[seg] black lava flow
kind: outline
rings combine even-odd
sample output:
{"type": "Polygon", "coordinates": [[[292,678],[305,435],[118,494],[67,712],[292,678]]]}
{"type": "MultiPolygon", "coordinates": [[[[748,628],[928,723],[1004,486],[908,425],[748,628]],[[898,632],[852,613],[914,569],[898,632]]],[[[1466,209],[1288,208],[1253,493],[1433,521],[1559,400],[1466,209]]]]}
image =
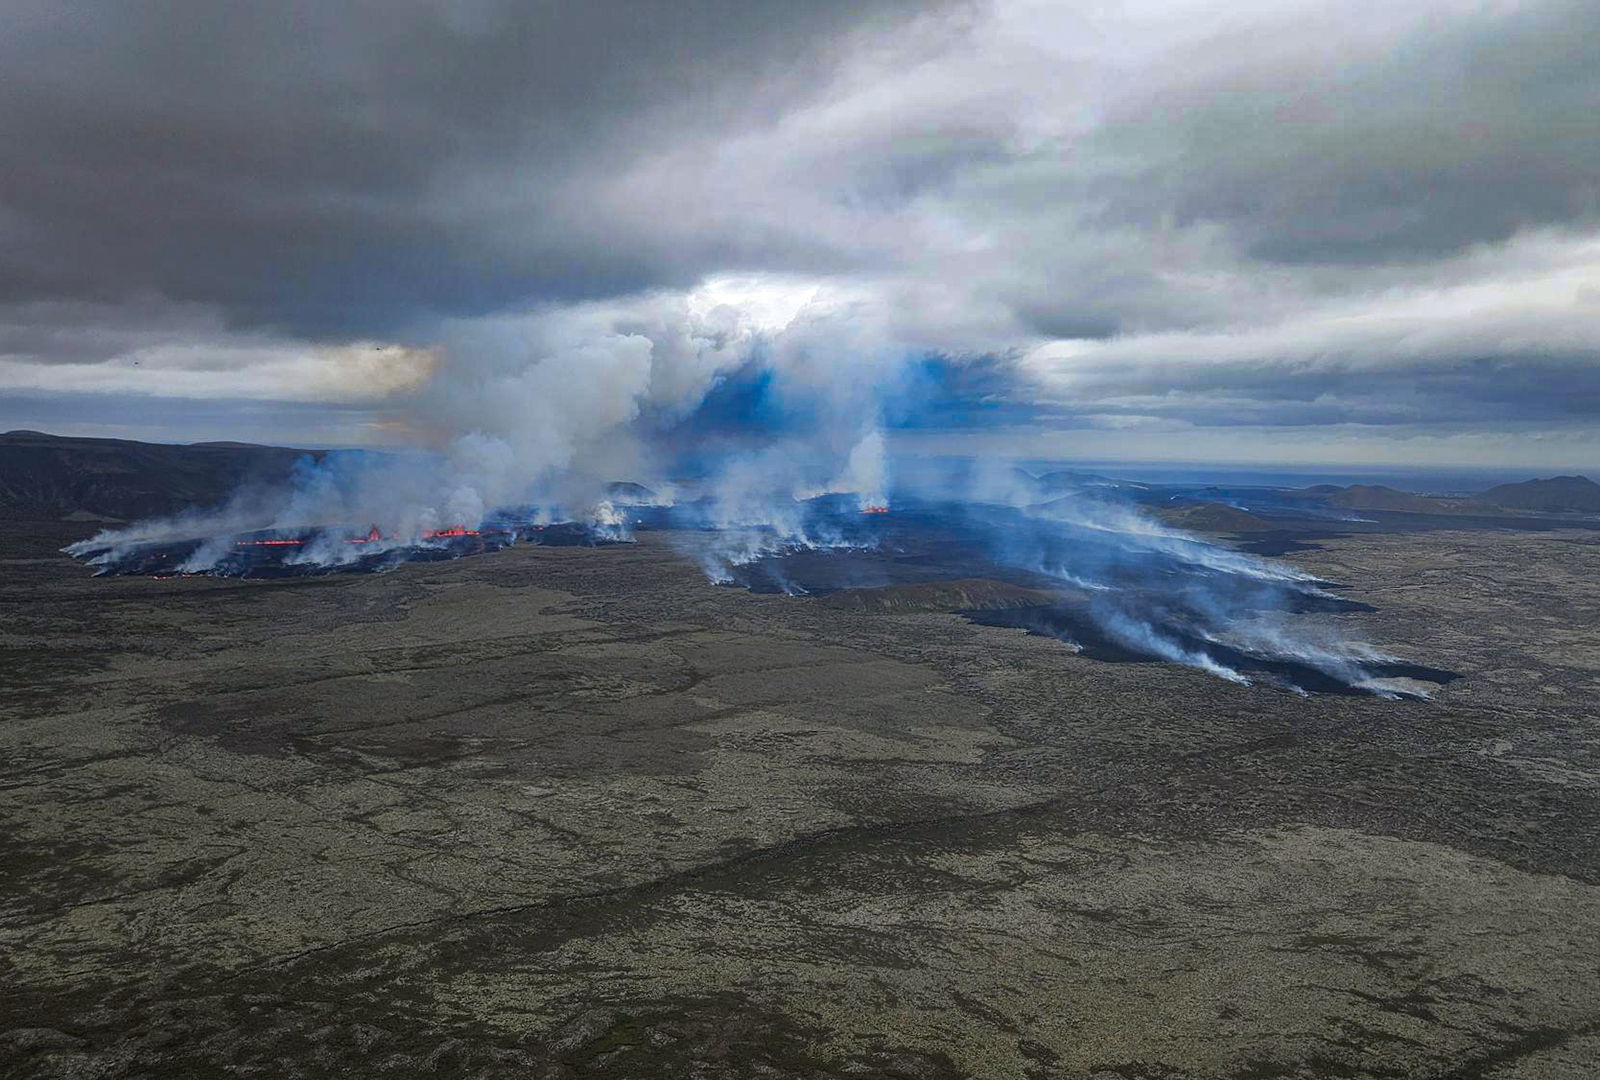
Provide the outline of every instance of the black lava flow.
{"type": "Polygon", "coordinates": [[[1251,647],[1229,642],[1239,621],[1264,615],[1347,614],[1373,611],[1372,606],[1335,595],[1342,586],[1314,580],[1258,576],[1228,549],[1198,541],[1176,541],[1163,548],[1140,547],[1121,534],[1070,522],[1043,520],[1008,509],[966,505],[914,505],[884,518],[865,519],[848,532],[849,547],[788,549],[731,569],[731,584],[764,593],[788,592],[820,596],[843,590],[986,578],[1059,595],[1058,603],[959,613],[979,625],[1017,628],[1066,642],[1083,658],[1110,663],[1171,663],[1175,651],[1226,668],[1253,682],[1308,693],[1418,697],[1401,688],[1374,689],[1367,681],[1404,679],[1443,685],[1459,677],[1453,671],[1396,660],[1352,659],[1301,651],[1289,643],[1251,647]]]}
{"type": "MultiPolygon", "coordinates": [[[[728,584],[755,592],[824,596],[834,592],[977,579],[995,580],[1057,597],[1053,603],[960,613],[979,625],[1015,628],[1061,640],[1084,658],[1114,664],[1204,660],[1250,680],[1309,693],[1364,694],[1369,679],[1406,679],[1445,684],[1458,677],[1451,671],[1406,662],[1331,658],[1287,644],[1243,645],[1233,629],[1251,617],[1370,612],[1372,607],[1335,595],[1340,586],[1296,577],[1217,545],[1166,533],[1155,537],[1081,521],[1061,521],[985,504],[900,502],[890,514],[862,514],[853,499],[826,496],[803,504],[799,526],[787,537],[772,533],[763,556],[727,566],[728,584]]],[[[513,543],[601,546],[622,540],[614,531],[572,522],[533,526],[505,516],[467,534],[434,536],[414,544],[374,544],[370,553],[347,531],[324,530],[294,535],[260,532],[218,539],[189,539],[76,550],[103,574],[176,575],[207,545],[223,553],[205,573],[251,579],[382,571],[404,562],[451,559],[492,552],[513,543]],[[318,560],[305,557],[319,540],[339,552],[339,558],[318,560]]],[[[625,508],[630,530],[699,533],[714,547],[719,533],[706,505],[625,508]]]]}

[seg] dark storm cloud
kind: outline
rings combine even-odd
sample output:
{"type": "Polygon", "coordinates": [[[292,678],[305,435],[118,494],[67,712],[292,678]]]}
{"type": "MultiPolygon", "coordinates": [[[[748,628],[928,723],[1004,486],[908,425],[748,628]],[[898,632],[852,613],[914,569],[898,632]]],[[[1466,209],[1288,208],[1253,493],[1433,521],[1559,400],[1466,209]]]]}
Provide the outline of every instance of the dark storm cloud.
{"type": "Polygon", "coordinates": [[[237,365],[236,399],[307,401],[309,384],[339,403],[407,394],[430,438],[498,430],[529,459],[565,461],[580,430],[643,429],[684,442],[814,426],[843,447],[873,424],[902,431],[1176,426],[1282,428],[1291,440],[1318,426],[1491,431],[1498,425],[1592,425],[1600,355],[1600,0],[1382,2],[1141,0],[1101,8],[1033,0],[877,4],[660,3],[234,4],[144,0],[117,5],[11,4],[0,59],[0,389],[31,393],[143,393],[200,400],[237,365]],[[945,365],[931,384],[916,365],[931,355],[945,365]],[[546,441],[523,417],[572,435],[546,441]]]}
{"type": "Polygon", "coordinates": [[[726,236],[670,248],[590,202],[595,182],[683,133],[760,123],[827,84],[832,45],[895,14],[896,4],[715,2],[680,5],[653,2],[269,4],[144,0],[132,3],[11,5],[0,44],[0,138],[9,149],[0,180],[0,298],[108,298],[141,292],[219,305],[237,317],[318,332],[384,333],[420,311],[485,312],[517,299],[611,295],[650,286],[688,284],[737,246],[726,236]]]}
{"type": "Polygon", "coordinates": [[[1220,30],[1169,59],[1182,75],[1151,93],[1135,93],[1102,132],[1106,144],[1148,167],[1101,188],[1115,211],[1152,221],[1167,213],[1175,223],[1219,222],[1252,254],[1273,261],[1370,263],[1446,255],[1472,244],[1502,241],[1528,227],[1595,227],[1600,218],[1600,58],[1600,6],[1588,0],[1459,8],[1393,7],[1368,24],[1363,5],[1312,12],[1292,11],[1263,23],[1220,30]]]}
{"type": "Polygon", "coordinates": [[[1600,416],[1600,381],[1595,332],[1600,326],[1600,291],[1588,285],[1600,246],[1593,240],[1575,242],[1544,237],[1494,249],[1494,271],[1476,265],[1487,256],[1438,267],[1437,281],[1304,305],[1261,324],[1043,346],[1023,362],[1036,372],[1054,408],[1069,412],[1149,417],[1213,426],[1254,425],[1297,427],[1324,424],[1479,426],[1541,421],[1594,427],[1600,416]]]}

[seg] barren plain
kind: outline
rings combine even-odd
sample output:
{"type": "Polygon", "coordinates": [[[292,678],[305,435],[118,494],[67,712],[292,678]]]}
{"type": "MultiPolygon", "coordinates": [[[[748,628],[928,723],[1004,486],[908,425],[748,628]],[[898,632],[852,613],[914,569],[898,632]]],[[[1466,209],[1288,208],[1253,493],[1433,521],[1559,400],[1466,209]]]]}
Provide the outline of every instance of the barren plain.
{"type": "Polygon", "coordinates": [[[1461,677],[1424,702],[1291,694],[1162,664],[1109,664],[1077,657],[1058,642],[929,611],[881,612],[713,586],[659,534],[603,549],[529,547],[373,575],[278,581],[95,579],[54,551],[86,527],[8,523],[0,544],[0,1074],[9,1077],[1094,1077],[1100,1080],[1303,1077],[1594,1077],[1600,1061],[1600,532],[1473,530],[1351,535],[1287,557],[1377,610],[1305,617],[1461,677]]]}

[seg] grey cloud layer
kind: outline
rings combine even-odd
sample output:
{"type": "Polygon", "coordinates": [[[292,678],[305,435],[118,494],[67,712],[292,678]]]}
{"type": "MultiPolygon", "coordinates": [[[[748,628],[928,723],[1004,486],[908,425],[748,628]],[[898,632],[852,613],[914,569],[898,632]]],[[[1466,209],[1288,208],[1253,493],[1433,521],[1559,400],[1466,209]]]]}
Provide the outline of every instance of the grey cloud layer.
{"type": "Polygon", "coordinates": [[[0,285],[10,297],[113,297],[140,290],[221,306],[235,317],[319,332],[383,333],[425,311],[484,311],[531,297],[584,297],[694,281],[731,237],[709,236],[684,249],[637,228],[641,216],[661,213],[660,201],[619,208],[594,203],[596,187],[648,148],[671,145],[675,133],[758,123],[826,85],[835,44],[893,14],[852,3],[505,3],[219,4],[203,0],[12,7],[0,46],[0,137],[11,148],[0,188],[0,285]]]}
{"type": "Polygon", "coordinates": [[[1584,0],[1556,0],[1552,3],[1460,6],[1349,4],[1219,30],[1170,58],[1176,77],[1123,106],[1107,138],[1153,168],[1142,184],[1122,185],[1111,199],[1120,212],[1151,221],[1170,212],[1178,223],[1212,221],[1225,225],[1251,254],[1273,261],[1370,263],[1450,254],[1470,244],[1503,241],[1522,228],[1556,225],[1594,227],[1600,220],[1600,126],[1590,121],[1600,107],[1600,36],[1593,32],[1600,9],[1584,0]]]}
{"type": "MultiPolygon", "coordinates": [[[[444,373],[522,371],[513,350],[560,339],[566,362],[604,372],[618,349],[652,351],[641,407],[688,402],[739,360],[704,342],[704,320],[666,319],[711,275],[818,284],[823,296],[788,339],[792,367],[880,368],[885,351],[1009,359],[1008,415],[1073,426],[1108,418],[1217,426],[1418,425],[1450,430],[1592,423],[1600,405],[1600,224],[1600,1],[1474,3],[1135,3],[1105,10],[1027,0],[925,5],[695,3],[230,5],[171,0],[97,5],[18,4],[0,47],[0,139],[23,150],[0,165],[0,356],[38,369],[211,347],[240,365],[241,396],[260,398],[307,348],[326,361],[360,338],[452,347],[444,373]]],[[[81,393],[83,382],[33,372],[13,386],[81,393]]]]}

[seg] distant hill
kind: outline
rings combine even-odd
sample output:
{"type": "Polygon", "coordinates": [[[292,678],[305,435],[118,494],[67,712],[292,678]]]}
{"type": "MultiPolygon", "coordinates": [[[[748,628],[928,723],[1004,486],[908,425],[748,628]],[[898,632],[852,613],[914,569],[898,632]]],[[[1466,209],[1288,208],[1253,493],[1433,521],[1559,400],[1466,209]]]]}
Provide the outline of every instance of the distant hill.
{"type": "Polygon", "coordinates": [[[650,505],[655,503],[658,497],[655,491],[645,486],[633,482],[617,481],[609,484],[607,488],[608,497],[613,500],[626,503],[640,505],[650,505]]]}
{"type": "Polygon", "coordinates": [[[236,444],[165,445],[124,440],[62,437],[30,431],[0,433],[0,511],[19,517],[81,520],[115,519],[128,520],[174,513],[187,507],[217,505],[238,486],[249,479],[275,483],[287,476],[294,462],[309,452],[304,450],[236,444]]]}
{"type": "Polygon", "coordinates": [[[1497,510],[1513,510],[1544,513],[1577,512],[1600,513],[1600,485],[1582,476],[1560,476],[1497,486],[1471,498],[1445,497],[1419,495],[1379,485],[1354,485],[1347,487],[1320,485],[1301,489],[1294,494],[1334,507],[1355,510],[1378,510],[1431,513],[1480,513],[1497,510]]]}
{"type": "Polygon", "coordinates": [[[1495,506],[1541,512],[1559,512],[1574,511],[1600,513],[1600,485],[1586,477],[1573,475],[1534,480],[1497,486],[1484,492],[1478,497],[1479,501],[1495,506]]]}
{"type": "Polygon", "coordinates": [[[1214,502],[1203,502],[1195,504],[1163,508],[1157,512],[1159,517],[1169,525],[1193,531],[1217,533],[1242,533],[1271,531],[1280,527],[1248,511],[1230,505],[1214,502]]]}
{"type": "Polygon", "coordinates": [[[1069,491],[1084,488],[1113,489],[1135,491],[1146,490],[1148,486],[1134,482],[1116,479],[1099,474],[1072,470],[1061,470],[1043,474],[1037,477],[1031,477],[1033,484],[1040,490],[1046,492],[1069,491]]]}
{"type": "Polygon", "coordinates": [[[1104,506],[1104,500],[1097,498],[1094,494],[1080,490],[1074,490],[1065,495],[1047,501],[1030,505],[1025,508],[1027,513],[1047,517],[1075,516],[1089,512],[1094,506],[1104,506]]]}
{"type": "Polygon", "coordinates": [[[1415,494],[1380,485],[1352,485],[1348,487],[1329,485],[1318,485],[1300,490],[1299,494],[1314,498],[1331,507],[1361,510],[1386,510],[1420,512],[1449,512],[1457,501],[1442,500],[1415,494]]]}
{"type": "MultiPolygon", "coordinates": [[[[145,443],[127,440],[67,437],[22,430],[0,433],[0,514],[33,520],[92,521],[130,521],[176,513],[187,508],[218,506],[247,481],[269,485],[283,482],[301,457],[320,458],[323,452],[234,442],[211,442],[182,445],[145,443]]],[[[643,485],[619,481],[608,486],[609,497],[625,503],[653,504],[658,494],[643,485]]]]}

